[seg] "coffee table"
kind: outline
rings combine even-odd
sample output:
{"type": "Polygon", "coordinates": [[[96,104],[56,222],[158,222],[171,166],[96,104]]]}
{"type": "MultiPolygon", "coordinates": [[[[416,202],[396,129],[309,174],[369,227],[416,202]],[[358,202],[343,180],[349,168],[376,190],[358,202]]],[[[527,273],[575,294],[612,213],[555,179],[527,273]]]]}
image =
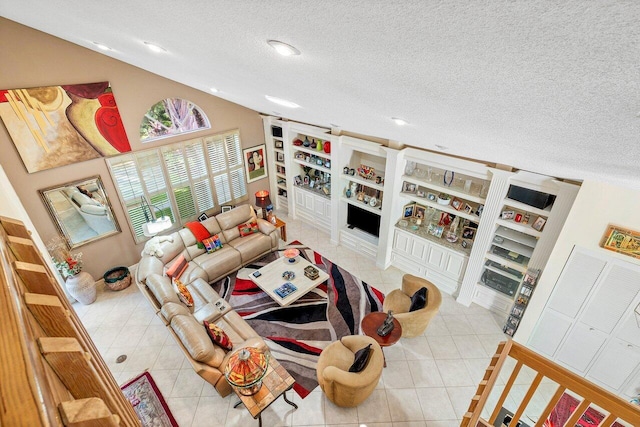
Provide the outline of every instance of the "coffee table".
{"type": "MultiPolygon", "coordinates": [[[[374,339],[381,347],[390,346],[396,343],[401,338],[402,332],[402,326],[396,318],[393,319],[394,329],[387,335],[383,337],[377,334],[377,330],[387,317],[387,313],[383,312],[373,312],[366,315],[361,322],[361,329],[364,334],[374,339]]],[[[386,360],[385,358],[384,366],[386,367],[386,360]]],[[[383,355],[384,357],[384,350],[383,355]]]]}
{"type": "Polygon", "coordinates": [[[287,258],[279,258],[256,271],[260,273],[260,277],[255,277],[253,273],[249,275],[251,280],[281,306],[286,306],[294,302],[314,288],[328,279],[329,275],[312,264],[305,259],[298,256],[295,263],[289,263],[287,258]],[[286,282],[290,282],[298,289],[283,298],[274,291],[286,282]],[[314,266],[318,271],[319,275],[317,279],[311,280],[304,275],[304,269],[308,266],[314,266]],[[294,279],[286,280],[281,275],[286,271],[292,271],[295,275],[294,279]]]}
{"type": "Polygon", "coordinates": [[[240,394],[237,388],[232,385],[231,387],[240,400],[234,407],[239,406],[242,402],[254,419],[259,419],[259,427],[262,427],[262,422],[261,415],[264,410],[282,395],[285,402],[297,409],[297,405],[286,398],[286,392],[292,388],[295,382],[294,378],[287,371],[272,355],[269,359],[269,364],[260,389],[256,394],[248,396],[240,394]]]}

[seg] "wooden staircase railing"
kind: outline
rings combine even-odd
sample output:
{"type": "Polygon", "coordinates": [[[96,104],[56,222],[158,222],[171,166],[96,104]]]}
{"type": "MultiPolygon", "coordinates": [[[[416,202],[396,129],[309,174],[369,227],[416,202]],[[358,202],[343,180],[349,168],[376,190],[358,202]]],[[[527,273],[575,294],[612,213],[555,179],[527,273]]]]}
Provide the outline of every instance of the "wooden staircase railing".
{"type": "Polygon", "coordinates": [[[140,422],[130,404],[122,393],[101,356],[71,306],[22,222],[0,216],[0,321],[3,329],[0,338],[0,425],[13,426],[140,426],[140,422]]]}
{"type": "Polygon", "coordinates": [[[515,427],[522,418],[533,396],[544,378],[548,378],[558,385],[555,391],[540,414],[536,414],[537,421],[534,427],[542,427],[566,391],[580,401],[569,416],[563,427],[574,427],[587,409],[592,406],[603,412],[604,418],[598,427],[609,427],[616,421],[621,421],[623,425],[640,426],[640,408],[624,400],[536,353],[520,344],[510,340],[499,344],[496,353],[492,358],[483,378],[480,382],[476,392],[461,422],[460,427],[501,426],[503,420],[498,420],[499,415],[522,367],[528,367],[534,371],[535,375],[528,389],[514,410],[509,426],[515,427]],[[487,408],[491,414],[488,421],[480,417],[488,402],[491,391],[507,358],[515,359],[515,366],[493,408],[487,408]]]}

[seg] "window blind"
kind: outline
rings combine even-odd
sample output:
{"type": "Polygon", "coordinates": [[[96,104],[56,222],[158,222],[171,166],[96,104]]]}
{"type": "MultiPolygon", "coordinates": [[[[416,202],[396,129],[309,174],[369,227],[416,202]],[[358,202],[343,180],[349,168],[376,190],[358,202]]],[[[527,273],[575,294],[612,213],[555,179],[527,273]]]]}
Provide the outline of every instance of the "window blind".
{"type": "Polygon", "coordinates": [[[239,133],[238,130],[156,148],[109,158],[107,162],[137,243],[144,240],[142,225],[150,219],[165,215],[170,217],[176,227],[195,219],[201,213],[227,203],[237,203],[247,199],[247,194],[239,133]],[[143,196],[152,206],[152,216],[142,205],[143,196]]]}

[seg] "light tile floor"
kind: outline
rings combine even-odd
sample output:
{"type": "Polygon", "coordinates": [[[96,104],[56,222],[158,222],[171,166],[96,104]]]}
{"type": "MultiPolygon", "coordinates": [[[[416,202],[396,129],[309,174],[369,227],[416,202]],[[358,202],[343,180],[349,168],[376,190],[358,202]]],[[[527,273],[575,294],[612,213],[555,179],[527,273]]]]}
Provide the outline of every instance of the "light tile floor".
{"type": "MultiPolygon", "coordinates": [[[[433,320],[423,336],[402,339],[395,345],[384,349],[388,364],[374,393],[358,408],[340,408],[328,401],[318,386],[304,401],[293,391],[288,396],[300,407],[296,411],[279,398],[263,415],[264,426],[314,426],[369,427],[380,426],[413,427],[453,427],[458,425],[498,343],[507,337],[501,332],[502,321],[480,306],[465,307],[459,304],[449,295],[443,294],[443,302],[439,313],[433,320]]],[[[120,292],[100,291],[96,302],[86,306],[75,303],[74,307],[116,379],[120,385],[145,370],[150,371],[181,427],[252,426],[257,424],[243,407],[233,408],[237,400],[234,395],[221,399],[212,386],[195,374],[164,326],[136,286],[132,286],[120,292]],[[115,358],[124,354],[128,356],[125,362],[118,364],[115,358]]],[[[283,216],[290,241],[297,239],[337,263],[371,285],[386,293],[399,287],[403,272],[392,267],[382,271],[372,261],[348,249],[330,244],[328,235],[310,226],[283,216]]],[[[524,369],[516,381],[524,394],[531,377],[524,369]]],[[[507,372],[501,380],[502,386],[507,377],[507,372]]]]}

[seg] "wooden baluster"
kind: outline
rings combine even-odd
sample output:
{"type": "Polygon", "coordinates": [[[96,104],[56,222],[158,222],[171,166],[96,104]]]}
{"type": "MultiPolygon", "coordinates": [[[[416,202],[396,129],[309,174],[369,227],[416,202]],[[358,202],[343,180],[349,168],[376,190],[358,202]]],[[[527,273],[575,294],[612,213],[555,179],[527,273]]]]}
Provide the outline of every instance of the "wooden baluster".
{"type": "Polygon", "coordinates": [[[59,409],[64,426],[69,427],[116,427],[120,425],[120,417],[111,413],[105,403],[101,399],[93,397],[93,398],[80,399],[63,402],[58,405],[59,409]]]}
{"type": "Polygon", "coordinates": [[[32,293],[59,296],[56,287],[58,286],[50,276],[47,269],[41,265],[18,261],[14,261],[13,266],[20,277],[27,291],[32,293]]]}
{"type": "Polygon", "coordinates": [[[25,303],[46,334],[51,337],[77,337],[77,332],[70,319],[70,314],[68,310],[64,308],[59,298],[55,296],[29,293],[25,293],[24,296],[25,303]]]}

